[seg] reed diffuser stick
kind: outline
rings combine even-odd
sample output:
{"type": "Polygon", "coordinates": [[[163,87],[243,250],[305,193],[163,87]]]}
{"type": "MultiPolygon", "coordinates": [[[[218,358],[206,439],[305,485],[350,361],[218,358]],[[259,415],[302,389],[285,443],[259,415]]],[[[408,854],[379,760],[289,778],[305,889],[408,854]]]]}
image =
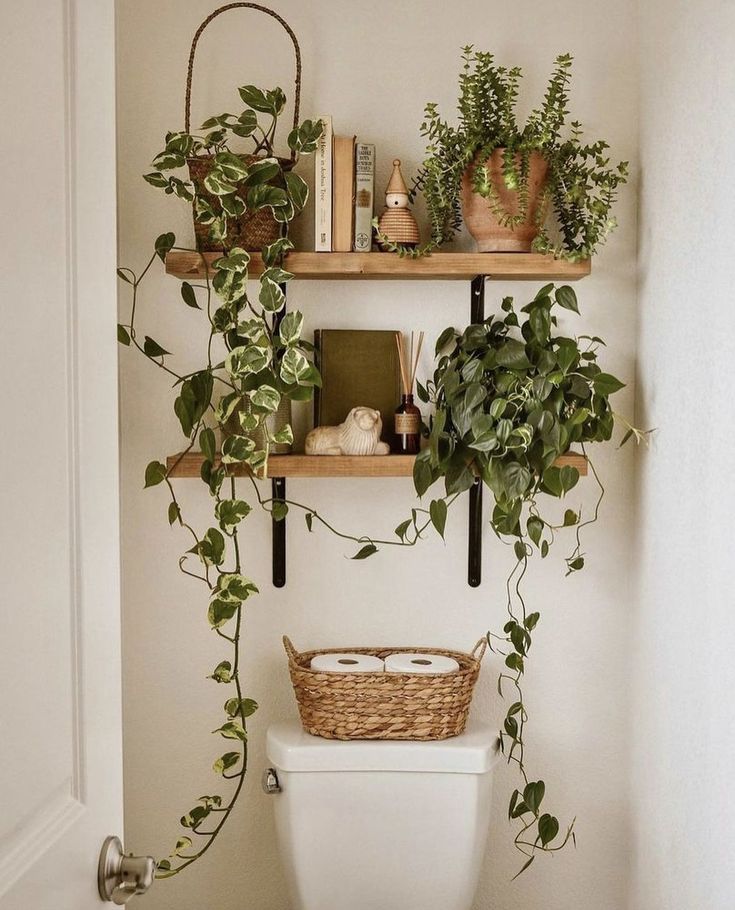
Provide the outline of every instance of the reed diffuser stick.
{"type": "Polygon", "coordinates": [[[403,392],[404,395],[412,395],[414,386],[416,373],[424,338],[424,332],[420,331],[415,357],[414,356],[414,334],[412,330],[411,334],[409,350],[407,359],[404,347],[402,333],[396,333],[396,344],[398,353],[403,392]]]}
{"type": "Polygon", "coordinates": [[[408,387],[408,377],[405,366],[405,359],[403,351],[402,338],[402,333],[397,332],[395,336],[396,343],[398,354],[400,371],[402,384],[403,394],[410,394],[408,387]]]}
{"type": "MultiPolygon", "coordinates": [[[[415,359],[412,361],[413,363],[412,371],[410,379],[410,387],[412,392],[414,386],[417,368],[419,360],[424,339],[424,332],[420,331],[415,359]]],[[[413,332],[412,334],[412,347],[413,345],[413,332]]]]}
{"type": "Polygon", "coordinates": [[[408,393],[412,395],[413,389],[413,385],[412,372],[411,370],[413,362],[414,336],[414,332],[411,330],[410,339],[409,354],[409,358],[407,366],[407,371],[409,374],[409,386],[408,393]]]}

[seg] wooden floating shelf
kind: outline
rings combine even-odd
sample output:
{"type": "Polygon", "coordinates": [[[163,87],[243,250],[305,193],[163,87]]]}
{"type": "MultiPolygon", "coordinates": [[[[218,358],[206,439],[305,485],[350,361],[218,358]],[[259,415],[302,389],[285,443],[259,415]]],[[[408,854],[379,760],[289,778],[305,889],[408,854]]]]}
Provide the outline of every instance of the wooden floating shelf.
{"type": "MultiPolygon", "coordinates": [[[[592,261],[571,262],[536,253],[436,253],[415,259],[401,257],[392,253],[334,253],[292,252],[285,258],[284,267],[298,278],[318,280],[333,279],[449,279],[470,281],[470,322],[477,325],[485,319],[485,280],[575,281],[590,274],[592,261]]],[[[271,479],[273,501],[284,501],[286,497],[286,477],[412,477],[415,457],[399,455],[377,456],[310,456],[294,454],[270,456],[267,469],[258,479],[271,479]]],[[[483,485],[475,483],[469,491],[468,584],[476,588],[481,582],[482,554],[482,507],[483,485]]],[[[171,250],[166,257],[166,272],[179,279],[200,282],[212,277],[212,264],[221,254],[178,250],[171,250]]],[[[283,587],[286,582],[286,521],[273,519],[272,580],[275,588],[283,587]]],[[[171,477],[190,478],[199,477],[204,458],[201,453],[189,453],[168,457],[167,464],[171,477]]],[[[587,475],[587,461],[583,454],[570,452],[555,461],[558,466],[575,466],[581,475],[587,475]]],[[[249,277],[256,278],[263,274],[264,266],[261,254],[251,253],[249,277]]],[[[247,476],[251,472],[243,465],[233,465],[232,474],[247,476]]]]}
{"type": "MultiPolygon", "coordinates": [[[[299,454],[285,455],[271,455],[268,460],[267,478],[342,477],[411,477],[413,473],[414,455],[364,456],[310,456],[299,454]]],[[[167,467],[172,477],[189,478],[200,477],[203,454],[191,452],[184,455],[168,456],[167,467]]],[[[558,466],[574,466],[583,477],[588,473],[587,458],[580,453],[569,452],[555,461],[558,466]]],[[[231,465],[232,472],[239,476],[247,476],[250,471],[243,465],[231,465]]]]}
{"type": "MultiPolygon", "coordinates": [[[[577,280],[590,274],[592,261],[570,262],[535,253],[436,253],[415,259],[402,258],[392,253],[334,253],[292,252],[285,259],[284,267],[300,279],[440,279],[469,280],[478,275],[497,280],[577,280]]],[[[211,263],[222,255],[218,253],[202,253],[173,250],[166,255],[166,272],[182,280],[205,280],[208,270],[211,277],[211,263]]],[[[252,253],[249,276],[256,279],[264,270],[261,254],[252,253]]]]}

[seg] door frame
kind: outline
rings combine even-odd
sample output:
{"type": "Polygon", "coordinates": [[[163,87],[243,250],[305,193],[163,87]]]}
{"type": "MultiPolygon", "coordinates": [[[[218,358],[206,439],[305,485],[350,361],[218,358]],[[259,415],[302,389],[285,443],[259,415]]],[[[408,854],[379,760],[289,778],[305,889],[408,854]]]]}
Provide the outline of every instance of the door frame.
{"type": "MultiPolygon", "coordinates": [[[[5,910],[63,908],[74,892],[79,910],[97,905],[96,868],[100,847],[106,834],[122,834],[122,732],[120,626],[120,549],[117,344],[115,90],[115,0],[57,0],[52,19],[60,23],[64,35],[52,36],[63,50],[63,73],[50,70],[46,77],[63,79],[65,99],[63,145],[54,145],[59,137],[49,135],[47,153],[65,156],[65,204],[56,219],[66,232],[66,272],[38,305],[64,307],[66,368],[59,381],[64,384],[68,418],[66,446],[69,546],[68,587],[58,609],[69,609],[72,643],[70,703],[73,750],[70,786],[26,821],[0,862],[0,906],[5,910]]],[[[44,7],[31,0],[24,12],[32,23],[44,7]]],[[[41,208],[38,218],[55,218],[31,192],[29,199],[41,208]]],[[[32,255],[42,255],[42,232],[32,255]]],[[[15,305],[21,310],[24,301],[16,295],[15,305]]]]}

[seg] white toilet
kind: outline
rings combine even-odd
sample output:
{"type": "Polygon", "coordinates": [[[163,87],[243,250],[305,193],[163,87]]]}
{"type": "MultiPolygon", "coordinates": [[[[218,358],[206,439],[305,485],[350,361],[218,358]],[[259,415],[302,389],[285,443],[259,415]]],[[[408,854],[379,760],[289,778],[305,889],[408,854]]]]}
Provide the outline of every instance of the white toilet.
{"type": "Polygon", "coordinates": [[[267,757],[272,766],[263,777],[267,790],[273,792],[277,835],[291,894],[291,910],[470,910],[485,848],[490,810],[492,768],[497,759],[497,732],[487,725],[470,725],[462,736],[435,742],[376,741],[334,741],[307,735],[298,722],[274,725],[267,731],[267,757]]]}

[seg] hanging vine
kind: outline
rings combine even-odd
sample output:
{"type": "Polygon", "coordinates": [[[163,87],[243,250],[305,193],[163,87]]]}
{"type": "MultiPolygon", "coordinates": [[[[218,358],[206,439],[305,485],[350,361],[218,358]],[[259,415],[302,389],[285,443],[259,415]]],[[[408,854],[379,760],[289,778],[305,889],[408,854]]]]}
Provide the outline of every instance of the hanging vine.
{"type": "MultiPolygon", "coordinates": [[[[236,476],[246,475],[258,506],[279,522],[293,509],[303,514],[308,533],[320,527],[357,547],[352,559],[368,559],[385,546],[414,547],[431,527],[444,538],[448,509],[479,477],[496,501],[489,523],[498,536],[513,544],[516,561],[507,582],[508,620],[501,635],[488,632],[488,643],[504,657],[497,690],[512,685],[515,697],[504,718],[500,737],[508,763],[516,764],[523,784],[511,796],[508,815],[521,826],[514,839],[527,867],[539,851],[554,853],[574,838],[573,821],[561,836],[558,818],[545,811],[545,784],[527,773],[524,732],[528,716],[521,687],[539,612],[528,613],[521,589],[531,555],[536,549],[545,559],[558,531],[575,528],[575,544],[566,561],[568,575],[584,568],[580,530],[597,519],[603,488],[590,462],[601,493],[589,520],[568,509],[561,524],[554,524],[539,513],[538,494],[561,498],[576,486],[580,474],[574,466],[556,463],[572,445],[610,440],[615,418],[608,399],[624,385],[597,365],[600,337],[557,335],[557,307],[578,313],[576,294],[569,286],[545,285],[518,315],[511,298],[503,299],[500,315],[458,331],[449,327],[436,342],[437,365],[431,379],[416,390],[432,411],[423,429],[427,444],[415,461],[414,484],[420,498],[441,478],[445,490],[398,524],[391,539],[346,533],[307,503],[263,497],[256,478],[265,474],[272,445],[293,443],[291,425],[272,431],[270,419],[284,399],[307,401],[322,380],[312,360],[313,346],[302,337],[303,317],[298,311],[285,312],[284,286],[295,278],[287,269],[289,223],[306,203],[308,192],[301,178],[283,171],[279,158],[242,158],[227,145],[232,136],[261,135],[272,144],[275,122],[286,101],[280,89],[264,92],[247,85],[239,91],[249,108],[238,116],[225,114],[205,122],[206,135],[169,133],[147,182],[192,203],[196,220],[222,248],[199,283],[180,283],[182,305],[202,311],[205,324],[203,366],[184,375],[171,366],[172,353],[155,339],[139,331],[139,290],[155,262],[177,248],[174,234],[162,233],[140,275],[125,266],[117,273],[130,291],[129,316],[118,328],[119,343],[137,350],[173,382],[175,413],[187,443],[171,466],[152,460],[145,469],[145,487],[166,485],[168,522],[186,533],[190,547],[179,559],[179,570],[206,587],[208,625],[230,650],[208,677],[228,690],[221,721],[213,732],[227,743],[212,765],[218,778],[229,783],[229,796],[204,795],[180,818],[184,831],[170,855],[158,862],[157,877],[175,876],[203,856],[221,833],[241,793],[248,765],[248,720],[259,707],[246,693],[241,674],[244,605],[259,592],[242,559],[241,532],[253,506],[238,495],[236,476]],[[201,478],[212,500],[213,525],[199,531],[187,520],[172,479],[183,458],[197,446],[203,455],[201,478]],[[264,268],[255,287],[250,280],[251,254],[230,240],[233,218],[257,210],[269,210],[280,226],[280,236],[262,249],[264,268]],[[199,153],[212,159],[206,186],[165,175],[199,153]],[[265,130],[259,127],[256,112],[264,109],[273,119],[265,130]]],[[[322,126],[307,120],[289,135],[289,146],[300,155],[314,151],[322,126]]],[[[626,422],[626,439],[646,437],[626,422]]]]}
{"type": "MultiPolygon", "coordinates": [[[[380,546],[414,546],[436,519],[424,508],[411,509],[411,517],[396,528],[396,540],[383,540],[341,532],[312,507],[298,502],[264,498],[253,475],[266,469],[271,445],[293,440],[290,426],[271,436],[266,418],[277,409],[282,394],[302,400],[321,379],[311,362],[307,369],[294,370],[294,358],[288,355],[297,345],[305,352],[312,347],[300,338],[301,314],[294,310],[276,322],[262,303],[262,279],[257,303],[247,296],[249,254],[235,247],[214,263],[215,280],[200,284],[181,283],[182,303],[205,312],[209,328],[205,339],[206,365],[193,373],[181,374],[170,366],[171,353],[149,335],[138,336],[139,287],[158,257],[162,260],[175,246],[175,236],[169,232],[156,239],[154,252],[139,275],[129,268],[118,268],[118,276],[130,289],[129,319],[118,326],[118,342],[131,346],[172,379],[178,393],[173,406],[188,444],[168,468],[162,461],[151,461],[145,469],[145,488],[164,484],[169,492],[168,522],[185,530],[192,546],[178,559],[181,572],[206,586],[208,601],[207,618],[209,626],[231,649],[231,657],[220,661],[208,677],[218,684],[235,688],[223,704],[224,721],[212,732],[234,745],[215,759],[212,770],[223,780],[234,782],[229,797],[205,794],[179,820],[186,832],[178,839],[171,854],[157,863],[157,878],[167,878],[178,874],[204,855],[220,834],[240,795],[247,770],[248,743],[247,722],[259,705],[244,694],[241,676],[241,640],[244,604],[259,591],[254,581],[244,573],[240,544],[241,524],[252,511],[251,505],[237,494],[235,474],[246,464],[257,504],[277,520],[283,520],[290,507],[302,511],[309,532],[317,525],[360,547],[352,558],[362,560],[376,552],[380,546]],[[171,478],[179,464],[197,444],[204,456],[200,475],[213,501],[215,524],[200,533],[188,522],[171,478]],[[221,306],[232,308],[231,285],[241,288],[236,302],[237,334],[233,335],[229,320],[221,317],[221,306]],[[219,273],[236,271],[236,278],[229,277],[215,294],[219,273]],[[232,434],[231,417],[236,412],[243,432],[232,434]],[[214,351],[222,347],[229,352],[222,362],[215,363],[214,351]],[[261,429],[264,447],[258,449],[252,434],[261,429]],[[217,432],[223,440],[221,454],[217,450],[217,432]],[[214,300],[226,301],[216,310],[214,300]],[[218,401],[214,387],[223,389],[218,401]]],[[[284,240],[263,252],[267,263],[290,247],[284,240]]],[[[445,512],[457,496],[441,498],[445,512]]],[[[279,279],[284,282],[286,273],[281,269],[279,279]]]]}

